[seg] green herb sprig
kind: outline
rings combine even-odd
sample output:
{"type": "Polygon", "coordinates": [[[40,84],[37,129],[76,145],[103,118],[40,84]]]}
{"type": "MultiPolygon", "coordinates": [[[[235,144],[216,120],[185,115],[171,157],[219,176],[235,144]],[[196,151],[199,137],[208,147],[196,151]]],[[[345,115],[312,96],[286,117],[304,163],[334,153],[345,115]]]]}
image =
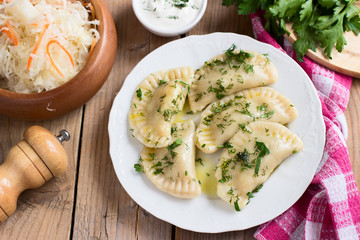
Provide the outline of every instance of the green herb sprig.
{"type": "Polygon", "coordinates": [[[347,31],[353,31],[357,36],[360,30],[360,25],[359,8],[354,4],[357,0],[223,0],[222,3],[225,6],[230,6],[234,4],[238,7],[238,14],[242,15],[246,15],[252,12],[256,12],[259,8],[265,11],[264,15],[267,21],[265,28],[279,41],[284,34],[289,34],[285,26],[286,23],[293,23],[292,28],[298,37],[293,46],[296,52],[298,61],[303,61],[303,57],[309,49],[316,51],[316,47],[320,46],[329,59],[332,59],[331,55],[334,45],[338,52],[342,52],[344,47],[347,43],[343,33],[347,31]]]}
{"type": "Polygon", "coordinates": [[[256,141],[256,150],[258,153],[258,155],[256,159],[255,174],[257,176],[258,176],[259,168],[260,170],[261,160],[262,158],[270,153],[270,151],[267,147],[263,142],[260,142],[256,141]]]}
{"type": "Polygon", "coordinates": [[[174,150],[174,149],[182,144],[182,140],[183,139],[179,138],[170,145],[167,148],[170,153],[172,158],[173,158],[178,154],[172,150],[174,150]]]}

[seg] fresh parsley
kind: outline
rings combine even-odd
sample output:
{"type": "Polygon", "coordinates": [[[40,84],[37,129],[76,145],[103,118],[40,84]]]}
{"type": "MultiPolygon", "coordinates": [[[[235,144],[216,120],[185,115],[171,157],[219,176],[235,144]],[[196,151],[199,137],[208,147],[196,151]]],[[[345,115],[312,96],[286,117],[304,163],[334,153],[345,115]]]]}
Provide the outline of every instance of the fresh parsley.
{"type": "Polygon", "coordinates": [[[270,153],[270,151],[267,147],[263,142],[260,142],[256,141],[256,150],[258,153],[258,155],[256,159],[255,174],[255,176],[258,176],[259,168],[260,170],[261,160],[262,158],[270,153]]]}
{"type": "Polygon", "coordinates": [[[334,46],[338,52],[341,52],[347,43],[343,34],[346,31],[353,31],[357,36],[360,30],[360,25],[359,8],[353,4],[357,1],[355,0],[264,0],[223,0],[222,3],[225,6],[230,6],[234,4],[238,7],[238,14],[245,15],[255,12],[259,9],[266,11],[264,15],[267,21],[265,28],[274,36],[279,40],[285,33],[290,34],[285,27],[285,23],[293,23],[292,27],[298,38],[293,44],[298,60],[303,61],[303,57],[310,48],[315,51],[318,46],[322,48],[327,57],[331,59],[332,50],[334,46]]]}
{"type": "Polygon", "coordinates": [[[143,168],[142,167],[139,163],[135,164],[134,163],[134,168],[136,172],[144,172],[143,168]]]}
{"type": "Polygon", "coordinates": [[[244,134],[245,132],[251,134],[254,133],[248,129],[247,128],[245,123],[239,123],[238,125],[244,134]]]}
{"type": "Polygon", "coordinates": [[[236,211],[241,211],[241,210],[238,203],[238,198],[235,202],[234,200],[234,207],[236,211]]]}
{"type": "Polygon", "coordinates": [[[142,99],[142,92],[141,88],[140,88],[136,90],[137,98],[138,96],[140,102],[142,99]]]}
{"type": "Polygon", "coordinates": [[[163,85],[167,83],[167,81],[163,80],[159,80],[159,85],[163,85]]]}
{"type": "Polygon", "coordinates": [[[174,158],[176,158],[174,157],[178,154],[172,150],[174,150],[174,149],[182,144],[182,140],[183,139],[179,138],[170,145],[167,148],[170,153],[171,157],[174,158]]]}
{"type": "Polygon", "coordinates": [[[195,162],[200,164],[200,165],[204,166],[202,158],[201,159],[200,157],[196,159],[195,162]]]}

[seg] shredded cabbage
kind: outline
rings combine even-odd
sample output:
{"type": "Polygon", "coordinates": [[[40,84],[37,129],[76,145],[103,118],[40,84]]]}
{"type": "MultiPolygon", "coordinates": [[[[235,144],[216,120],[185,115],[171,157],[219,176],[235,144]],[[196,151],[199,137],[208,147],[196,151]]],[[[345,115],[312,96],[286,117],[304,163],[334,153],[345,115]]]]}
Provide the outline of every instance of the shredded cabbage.
{"type": "Polygon", "coordinates": [[[91,11],[84,6],[86,5],[78,1],[62,0],[42,0],[37,2],[26,0],[0,1],[0,87],[12,91],[24,93],[32,93],[46,91],[57,87],[74,77],[84,66],[88,59],[91,46],[93,47],[99,38],[99,34],[95,27],[100,23],[95,19],[91,19],[91,11]]]}

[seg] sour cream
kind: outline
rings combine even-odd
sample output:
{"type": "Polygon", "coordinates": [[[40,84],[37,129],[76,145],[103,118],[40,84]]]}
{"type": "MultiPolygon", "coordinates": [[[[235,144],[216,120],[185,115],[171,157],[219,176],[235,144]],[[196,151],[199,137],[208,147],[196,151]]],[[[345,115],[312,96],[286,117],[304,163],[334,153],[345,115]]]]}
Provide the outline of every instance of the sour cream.
{"type": "Polygon", "coordinates": [[[142,2],[141,3],[144,16],[147,22],[156,26],[168,28],[175,27],[188,25],[192,20],[194,20],[199,13],[201,8],[203,4],[203,0],[138,0],[142,2]]]}

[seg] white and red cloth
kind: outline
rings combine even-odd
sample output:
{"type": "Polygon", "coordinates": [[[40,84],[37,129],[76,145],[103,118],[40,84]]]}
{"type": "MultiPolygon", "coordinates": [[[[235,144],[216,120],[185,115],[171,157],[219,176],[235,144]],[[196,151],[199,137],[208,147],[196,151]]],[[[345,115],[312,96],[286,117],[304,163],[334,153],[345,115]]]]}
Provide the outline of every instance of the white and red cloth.
{"type": "MultiPolygon", "coordinates": [[[[347,128],[344,112],[348,104],[352,77],[340,74],[321,66],[308,58],[304,57],[305,62],[298,62],[308,75],[316,88],[322,105],[322,109],[326,130],[326,141],[322,160],[310,185],[301,198],[288,210],[276,218],[260,226],[254,235],[256,239],[264,240],[274,239],[278,240],[297,239],[360,239],[360,195],[353,174],[346,144],[347,128]]],[[[296,60],[295,54],[290,43],[285,39],[282,48],[263,27],[263,19],[260,13],[250,14],[255,37],[259,40],[270,44],[283,51],[296,60]]]]}

